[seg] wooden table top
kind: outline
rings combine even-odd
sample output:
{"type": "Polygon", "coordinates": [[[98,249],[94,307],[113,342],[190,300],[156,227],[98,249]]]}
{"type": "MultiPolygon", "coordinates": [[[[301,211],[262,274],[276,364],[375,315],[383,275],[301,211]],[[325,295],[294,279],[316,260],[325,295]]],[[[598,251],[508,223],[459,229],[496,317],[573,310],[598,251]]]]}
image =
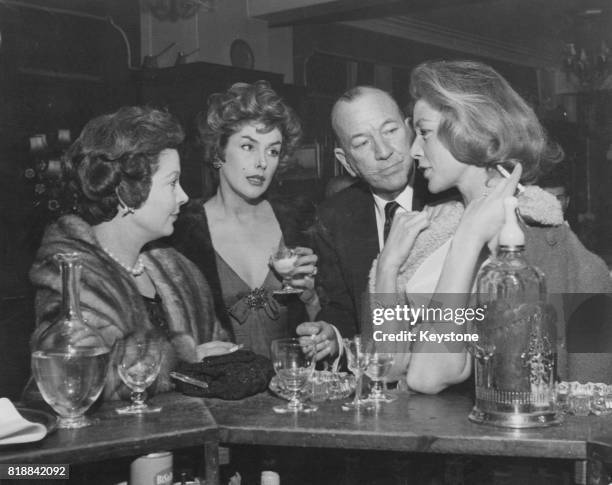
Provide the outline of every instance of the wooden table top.
{"type": "Polygon", "coordinates": [[[268,394],[262,394],[240,401],[231,402],[212,399],[205,400],[219,427],[221,443],[341,448],[503,456],[581,459],[587,458],[587,441],[612,430],[612,416],[566,417],[565,422],[560,425],[532,430],[512,430],[476,424],[469,421],[467,416],[473,405],[471,397],[447,392],[434,396],[401,394],[396,402],[383,405],[377,412],[358,413],[342,411],[339,401],[321,403],[318,411],[312,414],[280,415],[273,412],[272,406],[280,400],[268,394]]]}
{"type": "Polygon", "coordinates": [[[285,446],[357,449],[504,456],[555,458],[581,460],[587,458],[587,443],[612,431],[612,416],[567,417],[562,425],[532,430],[512,430],[474,424],[466,418],[473,404],[471,398],[461,394],[448,392],[435,396],[401,394],[396,402],[383,405],[377,410],[360,413],[341,411],[340,401],[319,403],[320,409],[313,414],[280,415],[271,410],[281,400],[266,393],[238,401],[192,398],[174,393],[157,396],[151,402],[164,406],[161,413],[141,416],[120,416],[113,410],[124,403],[107,403],[91,416],[99,420],[95,425],[78,430],[57,430],[38,443],[0,447],[0,463],[82,463],[198,445],[219,438],[222,443],[285,446]]]}
{"type": "Polygon", "coordinates": [[[115,412],[115,408],[126,405],[125,401],[105,404],[89,416],[98,420],[94,425],[76,430],[57,429],[40,442],[20,445],[0,446],[0,463],[84,463],[120,457],[142,455],[150,452],[180,448],[201,444],[207,441],[216,440],[218,436],[217,426],[202,399],[189,397],[176,393],[171,393],[153,397],[150,402],[163,406],[162,412],[142,415],[120,415],[115,412]]]}

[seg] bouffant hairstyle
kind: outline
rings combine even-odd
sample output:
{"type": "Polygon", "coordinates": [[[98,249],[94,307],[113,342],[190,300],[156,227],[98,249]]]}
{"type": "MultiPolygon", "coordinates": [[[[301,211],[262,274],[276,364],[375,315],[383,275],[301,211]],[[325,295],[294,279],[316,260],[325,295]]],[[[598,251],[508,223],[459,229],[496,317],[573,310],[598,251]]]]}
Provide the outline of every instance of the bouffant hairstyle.
{"type": "Polygon", "coordinates": [[[299,141],[302,133],[301,124],[293,109],[285,103],[281,97],[273,90],[268,82],[260,80],[252,84],[244,83],[235,83],[225,92],[212,94],[208,100],[208,110],[199,114],[197,123],[201,143],[204,149],[205,163],[212,163],[216,160],[223,160],[225,147],[230,136],[241,129],[244,125],[252,123],[262,124],[264,134],[276,128],[281,132],[283,140],[280,157],[280,161],[285,161],[292,153],[299,141]]]}
{"type": "Polygon", "coordinates": [[[79,137],[67,151],[65,161],[70,180],[70,188],[76,196],[79,214],[90,224],[94,225],[113,219],[118,211],[118,206],[122,205],[136,209],[142,205],[148,197],[151,186],[151,179],[158,167],[160,153],[166,149],[177,148],[184,140],[184,133],[178,121],[169,113],[146,107],[124,107],[113,113],[100,116],[93,119],[86,124],[79,137]]]}
{"type": "Polygon", "coordinates": [[[487,65],[473,61],[427,61],[417,66],[411,73],[410,90],[413,105],[421,99],[442,114],[437,134],[442,143],[459,162],[486,167],[504,163],[509,170],[517,161],[523,165],[522,181],[529,183],[535,181],[543,166],[552,166],[564,157],[563,151],[558,144],[550,142],[545,131],[534,112],[523,99],[500,74],[487,65]]]}

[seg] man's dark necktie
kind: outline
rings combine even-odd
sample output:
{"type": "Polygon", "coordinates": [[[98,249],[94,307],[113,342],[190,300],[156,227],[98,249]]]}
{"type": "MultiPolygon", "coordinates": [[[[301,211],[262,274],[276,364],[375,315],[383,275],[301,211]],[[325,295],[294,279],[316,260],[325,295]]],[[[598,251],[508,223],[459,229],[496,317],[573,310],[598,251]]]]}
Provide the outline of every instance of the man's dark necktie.
{"type": "Polygon", "coordinates": [[[386,242],[386,240],[390,231],[394,215],[397,210],[400,206],[396,201],[392,201],[385,204],[385,208],[384,206],[385,218],[383,233],[383,242],[386,242]]]}

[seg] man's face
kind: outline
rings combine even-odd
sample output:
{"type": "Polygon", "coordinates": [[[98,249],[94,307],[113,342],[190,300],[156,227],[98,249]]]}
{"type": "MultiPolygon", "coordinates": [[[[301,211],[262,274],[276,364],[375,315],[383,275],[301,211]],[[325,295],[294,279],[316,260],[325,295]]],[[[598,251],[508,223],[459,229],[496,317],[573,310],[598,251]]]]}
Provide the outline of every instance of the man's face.
{"type": "Polygon", "coordinates": [[[368,89],[350,102],[341,101],[336,107],[332,116],[332,122],[341,146],[334,151],[337,158],[351,175],[362,179],[368,183],[376,194],[387,200],[392,200],[405,188],[411,175],[412,163],[410,152],[412,133],[410,127],[405,121],[397,105],[392,98],[384,92],[373,89],[368,89]]]}

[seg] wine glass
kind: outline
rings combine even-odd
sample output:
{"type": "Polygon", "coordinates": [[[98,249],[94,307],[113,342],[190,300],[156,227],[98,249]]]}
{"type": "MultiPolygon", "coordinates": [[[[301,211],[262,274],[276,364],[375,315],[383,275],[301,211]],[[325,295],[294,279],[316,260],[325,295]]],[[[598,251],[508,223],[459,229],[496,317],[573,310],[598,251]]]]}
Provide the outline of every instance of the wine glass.
{"type": "Polygon", "coordinates": [[[347,364],[350,371],[355,375],[356,379],[355,395],[353,401],[342,404],[342,409],[346,411],[353,410],[368,409],[373,407],[373,403],[367,401],[362,399],[362,387],[363,375],[366,365],[366,349],[363,341],[360,335],[356,335],[351,339],[343,338],[343,342],[347,358],[347,364]]]}
{"type": "Polygon", "coordinates": [[[116,410],[120,414],[136,414],[156,412],[162,411],[160,406],[153,407],[146,404],[146,388],[150,386],[158,376],[161,366],[163,342],[159,335],[151,332],[143,333],[133,334],[124,339],[117,342],[116,349],[118,373],[123,382],[132,390],[130,405],[116,410]]]}
{"type": "Polygon", "coordinates": [[[291,394],[289,402],[285,405],[274,406],[273,410],[278,413],[313,412],[317,410],[318,406],[300,402],[300,392],[304,387],[314,371],[314,366],[311,365],[311,361],[307,354],[309,348],[303,346],[298,338],[286,338],[273,340],[271,346],[271,355],[274,368],[281,383],[291,394]]]}
{"type": "Polygon", "coordinates": [[[396,400],[397,396],[386,393],[383,389],[382,381],[386,378],[394,362],[394,353],[378,352],[373,341],[369,341],[366,347],[365,356],[365,374],[373,381],[373,385],[369,395],[366,399],[371,402],[384,402],[388,403],[396,400]]]}
{"type": "Polygon", "coordinates": [[[294,248],[290,248],[283,245],[270,257],[270,263],[276,272],[282,277],[283,285],[281,289],[273,292],[275,294],[286,294],[301,293],[302,289],[294,288],[290,283],[291,279],[297,266],[297,262],[299,255],[294,248]]]}

